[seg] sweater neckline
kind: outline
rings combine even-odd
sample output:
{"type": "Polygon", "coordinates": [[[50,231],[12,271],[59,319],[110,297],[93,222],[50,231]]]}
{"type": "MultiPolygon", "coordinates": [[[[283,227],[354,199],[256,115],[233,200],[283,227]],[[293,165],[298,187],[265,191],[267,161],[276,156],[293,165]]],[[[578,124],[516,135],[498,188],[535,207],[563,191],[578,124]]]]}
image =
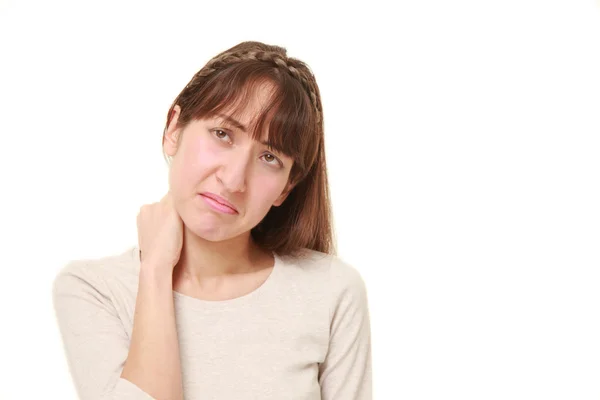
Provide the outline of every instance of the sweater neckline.
{"type": "MultiPolygon", "coordinates": [[[[180,308],[211,309],[217,310],[221,309],[241,306],[252,303],[272,290],[279,275],[279,271],[282,265],[283,261],[275,252],[272,252],[274,263],[271,271],[269,275],[263,283],[252,291],[241,296],[235,298],[223,300],[209,300],[197,298],[180,293],[174,290],[172,291],[176,308],[180,308]]],[[[132,249],[132,254],[136,264],[137,269],[139,270],[141,263],[139,255],[139,246],[135,245],[132,249]]]]}

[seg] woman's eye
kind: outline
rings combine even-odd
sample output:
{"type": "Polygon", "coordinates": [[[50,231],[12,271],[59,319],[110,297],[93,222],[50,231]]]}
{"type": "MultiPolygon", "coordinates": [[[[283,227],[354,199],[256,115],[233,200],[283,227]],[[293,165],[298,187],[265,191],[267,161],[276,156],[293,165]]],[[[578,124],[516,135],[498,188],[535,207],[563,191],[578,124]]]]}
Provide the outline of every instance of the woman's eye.
{"type": "Polygon", "coordinates": [[[229,138],[229,134],[226,132],[222,130],[217,129],[213,131],[213,133],[219,140],[230,142],[230,139],[225,140],[227,139],[225,138],[229,138]]]}
{"type": "Polygon", "coordinates": [[[277,165],[281,165],[281,164],[278,159],[274,155],[270,154],[267,154],[263,155],[264,158],[267,163],[277,165]]]}

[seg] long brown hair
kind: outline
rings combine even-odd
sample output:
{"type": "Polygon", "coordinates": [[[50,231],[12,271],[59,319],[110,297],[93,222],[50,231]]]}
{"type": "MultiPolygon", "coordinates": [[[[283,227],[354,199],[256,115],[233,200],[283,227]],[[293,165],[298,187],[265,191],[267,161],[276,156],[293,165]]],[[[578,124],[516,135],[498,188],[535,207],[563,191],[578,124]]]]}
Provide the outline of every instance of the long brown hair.
{"type": "MultiPolygon", "coordinates": [[[[248,40],[222,52],[213,58],[197,72],[173,102],[168,112],[163,139],[172,115],[173,108],[178,105],[182,108],[176,126],[183,128],[193,120],[211,117],[225,110],[234,118],[242,112],[247,101],[257,87],[265,82],[272,85],[271,100],[258,116],[251,132],[253,138],[258,139],[268,123],[268,146],[291,157],[294,161],[289,180],[294,186],[284,203],[278,207],[272,207],[263,220],[251,230],[252,237],[260,247],[284,255],[294,254],[305,248],[335,255],[335,244],[325,154],[323,114],[320,93],[313,73],[305,63],[297,59],[288,57],[286,48],[248,40]]],[[[163,155],[169,164],[171,159],[163,151],[163,155]]]]}

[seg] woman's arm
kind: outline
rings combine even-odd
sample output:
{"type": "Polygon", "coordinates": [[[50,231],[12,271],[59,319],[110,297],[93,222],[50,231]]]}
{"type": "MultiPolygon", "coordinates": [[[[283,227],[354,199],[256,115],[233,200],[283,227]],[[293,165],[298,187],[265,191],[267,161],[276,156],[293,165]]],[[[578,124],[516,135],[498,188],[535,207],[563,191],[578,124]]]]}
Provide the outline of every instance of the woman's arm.
{"type": "Polygon", "coordinates": [[[107,294],[111,292],[105,281],[95,274],[100,265],[88,265],[84,262],[76,261],[66,266],[55,278],[53,288],[53,302],[67,360],[78,396],[81,400],[178,400],[183,399],[178,344],[176,333],[171,277],[150,273],[141,265],[132,336],[129,337],[111,300],[107,294]]]}
{"type": "Polygon", "coordinates": [[[179,348],[175,319],[172,286],[172,274],[166,269],[153,268],[142,263],[140,271],[138,292],[135,310],[131,342],[128,355],[121,377],[133,383],[158,400],[183,400],[181,368],[179,348]]]}
{"type": "Polygon", "coordinates": [[[329,287],[331,292],[329,348],[324,362],[319,366],[319,383],[321,387],[321,399],[326,400],[372,400],[372,364],[370,319],[366,287],[362,277],[356,269],[338,259],[334,259],[330,267],[330,276],[329,287]]]}

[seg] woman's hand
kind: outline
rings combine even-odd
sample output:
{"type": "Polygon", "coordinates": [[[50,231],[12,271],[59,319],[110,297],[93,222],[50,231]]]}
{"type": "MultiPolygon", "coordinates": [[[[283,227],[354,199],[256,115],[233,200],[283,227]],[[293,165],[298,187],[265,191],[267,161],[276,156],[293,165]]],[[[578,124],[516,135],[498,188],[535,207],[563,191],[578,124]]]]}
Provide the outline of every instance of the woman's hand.
{"type": "Polygon", "coordinates": [[[143,264],[149,268],[154,268],[160,270],[166,270],[171,274],[180,257],[183,241],[183,222],[180,217],[174,206],[173,199],[170,191],[157,203],[146,204],[141,207],[137,217],[138,242],[140,250],[140,258],[143,264]]]}

